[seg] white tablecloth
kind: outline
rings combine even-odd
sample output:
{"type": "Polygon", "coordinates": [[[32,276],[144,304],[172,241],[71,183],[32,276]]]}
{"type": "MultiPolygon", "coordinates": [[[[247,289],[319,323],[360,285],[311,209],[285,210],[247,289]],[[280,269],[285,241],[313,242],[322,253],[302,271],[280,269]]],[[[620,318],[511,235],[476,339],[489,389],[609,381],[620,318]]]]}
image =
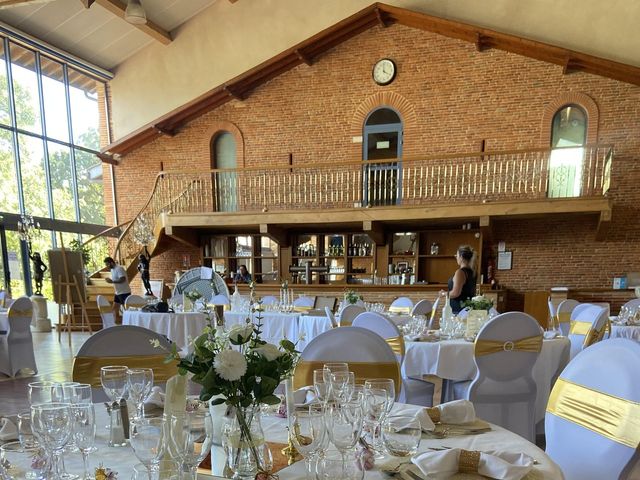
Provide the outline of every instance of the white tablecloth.
{"type": "MultiPolygon", "coordinates": [[[[527,454],[539,462],[525,480],[562,480],[563,476],[557,465],[540,449],[523,438],[497,426],[492,426],[492,431],[478,435],[454,436],[443,439],[434,439],[423,437],[419,450],[424,451],[431,447],[441,447],[443,444],[452,448],[458,447],[473,450],[503,450],[527,454]]],[[[98,451],[90,455],[89,462],[92,469],[101,464],[118,472],[118,478],[124,480],[131,478],[133,467],[138,461],[130,446],[115,448],[107,447],[109,431],[101,426],[108,424],[108,418],[103,404],[96,404],[96,420],[98,425],[96,443],[98,451]]],[[[262,422],[266,439],[272,442],[287,443],[286,420],[271,416],[264,416],[262,422]]],[[[304,479],[304,462],[299,462],[279,472],[281,480],[304,479]]],[[[65,453],[65,464],[68,472],[79,474],[83,471],[80,453],[65,453]]],[[[214,445],[212,455],[213,474],[221,475],[224,464],[224,455],[221,447],[214,445]]],[[[365,476],[366,480],[389,480],[377,470],[367,471],[365,476]]],[[[406,405],[396,405],[393,413],[414,413],[418,407],[406,405]]],[[[452,478],[484,478],[477,476],[459,476],[452,478]]],[[[377,464],[382,464],[386,460],[382,460],[377,464]]],[[[198,475],[204,479],[208,476],[198,475]]]]}
{"type": "Polygon", "coordinates": [[[164,335],[176,344],[180,350],[186,351],[191,340],[200,335],[207,324],[206,318],[204,314],[195,312],[179,313],[155,313],[130,310],[126,310],[123,316],[123,325],[132,325],[144,327],[164,335]]]}
{"type": "Polygon", "coordinates": [[[300,340],[297,346],[297,350],[301,351],[316,337],[322,333],[332,329],[331,321],[328,317],[324,316],[301,315],[299,318],[299,324],[298,324],[300,340]]]}
{"type": "Polygon", "coordinates": [[[636,325],[634,326],[612,325],[611,338],[626,338],[631,339],[636,341],[640,341],[640,326],[636,325]]]}
{"type": "MultiPolygon", "coordinates": [[[[477,369],[474,361],[473,348],[474,344],[460,339],[435,342],[407,342],[405,359],[402,369],[403,376],[421,376],[425,374],[435,375],[444,379],[458,381],[472,380],[476,376],[477,369]]],[[[567,338],[558,338],[551,340],[545,340],[539,357],[533,368],[533,377],[537,386],[536,413],[536,422],[543,420],[545,411],[551,388],[552,383],[568,363],[570,343],[567,338]]]]}

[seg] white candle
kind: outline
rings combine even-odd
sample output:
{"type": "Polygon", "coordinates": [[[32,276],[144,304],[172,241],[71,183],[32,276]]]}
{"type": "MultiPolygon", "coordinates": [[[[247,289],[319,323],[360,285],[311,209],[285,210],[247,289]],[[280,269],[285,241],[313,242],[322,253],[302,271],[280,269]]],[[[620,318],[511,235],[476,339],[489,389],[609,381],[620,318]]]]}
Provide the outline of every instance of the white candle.
{"type": "Polygon", "coordinates": [[[293,392],[294,392],[293,383],[293,378],[289,377],[284,380],[285,390],[285,397],[287,412],[287,418],[293,412],[295,408],[295,404],[293,392]]]}
{"type": "Polygon", "coordinates": [[[483,274],[481,274],[480,279],[480,283],[481,285],[485,282],[483,281],[484,279],[483,274]]]}

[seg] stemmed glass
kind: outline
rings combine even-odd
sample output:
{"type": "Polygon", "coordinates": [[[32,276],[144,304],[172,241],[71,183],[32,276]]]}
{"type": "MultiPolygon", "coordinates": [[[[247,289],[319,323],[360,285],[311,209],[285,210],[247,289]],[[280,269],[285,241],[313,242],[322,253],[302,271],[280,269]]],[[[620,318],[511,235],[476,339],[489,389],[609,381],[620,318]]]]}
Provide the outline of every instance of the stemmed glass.
{"type": "Polygon", "coordinates": [[[164,418],[147,418],[137,417],[132,420],[130,435],[130,442],[136,456],[147,469],[148,475],[148,479],[152,480],[152,472],[157,471],[160,461],[165,450],[165,422],[164,418]]]}
{"type": "Polygon", "coordinates": [[[314,369],[313,375],[314,389],[318,400],[323,403],[327,401],[329,396],[330,391],[330,383],[326,382],[324,378],[325,373],[325,369],[314,369]]]}
{"type": "Polygon", "coordinates": [[[349,373],[349,368],[348,363],[342,362],[336,362],[332,363],[325,363],[323,366],[324,373],[323,373],[325,385],[326,384],[329,386],[328,395],[329,400],[334,399],[334,395],[332,385],[332,374],[343,372],[344,373],[349,373]]]}
{"type": "Polygon", "coordinates": [[[384,445],[390,454],[397,457],[408,457],[416,453],[419,445],[422,433],[420,422],[415,417],[407,416],[399,416],[395,417],[390,417],[385,420],[381,428],[384,445]]]}
{"type": "Polygon", "coordinates": [[[94,446],[96,431],[95,415],[94,406],[91,404],[76,404],[71,406],[72,422],[72,438],[82,455],[83,461],[83,480],[93,480],[94,476],[89,473],[88,455],[94,446]]]}
{"type": "MultiPolygon", "coordinates": [[[[373,389],[379,390],[377,389],[385,390],[387,395],[387,399],[383,415],[380,419],[381,423],[392,410],[395,400],[395,383],[393,379],[387,379],[381,378],[379,379],[369,379],[365,381],[365,399],[367,396],[367,391],[373,389]]],[[[372,435],[372,445],[375,451],[379,454],[383,451],[382,443],[379,435],[375,433],[380,429],[376,428],[372,435]]],[[[377,426],[380,426],[379,422],[377,426]]]]}
{"type": "Polygon", "coordinates": [[[301,411],[295,410],[289,417],[289,427],[291,434],[290,436],[296,449],[304,457],[305,463],[306,479],[310,479],[312,475],[311,466],[311,459],[323,446],[326,429],[324,412],[320,409],[308,409],[301,411]]]}
{"type": "Polygon", "coordinates": [[[127,370],[127,385],[130,399],[136,404],[136,416],[140,417],[144,417],[144,401],[151,391],[153,386],[154,376],[152,368],[136,368],[127,370]]]}
{"type": "Polygon", "coordinates": [[[52,480],[59,480],[64,478],[61,471],[60,464],[60,456],[64,447],[70,438],[71,432],[71,412],[69,404],[50,402],[31,406],[32,426],[34,433],[45,449],[48,455],[52,460],[52,480]]]}
{"type": "Polygon", "coordinates": [[[361,403],[353,401],[346,401],[348,402],[337,403],[330,406],[329,411],[326,417],[327,427],[331,441],[341,454],[342,458],[342,478],[346,477],[346,456],[348,452],[352,450],[360,437],[362,428],[363,414],[361,403]]]}
{"type": "Polygon", "coordinates": [[[171,415],[170,441],[173,452],[177,457],[181,464],[182,478],[188,478],[190,480],[196,479],[198,465],[202,462],[209,452],[211,448],[213,427],[212,420],[209,412],[192,411],[194,412],[183,412],[171,415]],[[189,475],[185,477],[185,472],[189,475]]]}
{"type": "Polygon", "coordinates": [[[355,374],[352,372],[345,372],[342,371],[330,374],[330,386],[335,400],[342,401],[349,399],[355,386],[355,374]]]}
{"type": "Polygon", "coordinates": [[[55,382],[45,381],[39,381],[37,382],[32,382],[28,384],[28,396],[29,404],[32,405],[47,403],[51,403],[54,398],[54,389],[56,385],[55,382]]]}
{"type": "Polygon", "coordinates": [[[127,373],[128,367],[124,366],[106,366],[101,368],[101,382],[103,389],[112,402],[110,417],[110,433],[109,446],[116,447],[127,445],[124,436],[120,406],[120,400],[125,396],[127,384],[127,373]]]}
{"type": "Polygon", "coordinates": [[[382,388],[365,387],[363,400],[364,416],[364,421],[368,426],[371,433],[371,443],[376,451],[376,458],[382,458],[383,456],[380,449],[375,448],[380,445],[378,432],[380,431],[381,425],[386,413],[386,409],[388,402],[388,394],[386,390],[382,388]]]}

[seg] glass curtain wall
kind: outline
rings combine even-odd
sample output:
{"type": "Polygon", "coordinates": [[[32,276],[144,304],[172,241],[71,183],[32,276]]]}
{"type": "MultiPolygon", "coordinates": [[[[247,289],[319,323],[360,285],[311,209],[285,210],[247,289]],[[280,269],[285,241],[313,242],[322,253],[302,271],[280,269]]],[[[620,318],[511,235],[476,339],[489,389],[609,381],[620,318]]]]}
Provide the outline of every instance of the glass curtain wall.
{"type": "MultiPolygon", "coordinates": [[[[69,221],[104,225],[105,219],[102,164],[96,155],[107,139],[100,136],[106,132],[106,86],[103,80],[92,77],[62,61],[26,47],[0,35],[0,211],[69,221]]],[[[17,232],[7,231],[6,239],[13,296],[29,293],[27,268],[28,263],[17,232]]],[[[33,241],[33,250],[41,252],[47,263],[46,250],[59,244],[59,236],[55,232],[41,231],[33,241]]],[[[78,234],[66,234],[79,240],[78,234]]]]}

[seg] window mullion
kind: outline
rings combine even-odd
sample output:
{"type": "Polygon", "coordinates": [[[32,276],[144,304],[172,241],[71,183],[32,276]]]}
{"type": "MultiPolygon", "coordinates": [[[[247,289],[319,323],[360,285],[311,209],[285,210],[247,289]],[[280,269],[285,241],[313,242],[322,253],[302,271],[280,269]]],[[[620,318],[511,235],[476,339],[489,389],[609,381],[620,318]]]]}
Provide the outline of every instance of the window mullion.
{"type": "Polygon", "coordinates": [[[10,44],[9,40],[5,37],[4,40],[5,58],[5,62],[7,78],[8,97],[10,109],[11,122],[13,127],[12,130],[12,134],[14,154],[14,160],[18,192],[19,212],[24,215],[25,211],[21,171],[20,162],[20,156],[18,140],[16,111],[14,95],[12,70],[10,44]]]}
{"type": "MultiPolygon", "coordinates": [[[[70,158],[73,189],[73,197],[76,216],[76,221],[81,223],[78,188],[77,174],[75,152],[75,148],[71,147],[70,150],[70,158]]],[[[75,138],[73,133],[71,112],[69,79],[68,74],[68,68],[66,64],[63,64],[63,71],[65,92],[67,113],[67,117],[69,136],[70,141],[73,146],[75,143],[75,138]]]]}
{"type": "Polygon", "coordinates": [[[46,127],[44,101],[44,95],[42,82],[41,59],[39,51],[34,53],[36,54],[35,61],[36,74],[38,89],[41,122],[43,149],[43,157],[45,174],[45,178],[47,189],[47,196],[49,217],[53,219],[55,213],[54,213],[52,193],[50,164],[47,137],[48,137],[46,127]]]}

